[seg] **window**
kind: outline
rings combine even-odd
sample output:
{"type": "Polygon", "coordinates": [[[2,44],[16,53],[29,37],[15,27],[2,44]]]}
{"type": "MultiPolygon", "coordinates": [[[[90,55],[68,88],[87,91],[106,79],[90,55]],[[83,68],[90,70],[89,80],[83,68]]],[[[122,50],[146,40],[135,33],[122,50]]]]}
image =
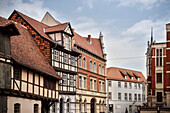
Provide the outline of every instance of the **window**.
{"type": "Polygon", "coordinates": [[[101,81],[99,81],[99,91],[101,91],[101,81]]]}
{"type": "Polygon", "coordinates": [[[135,83],[135,89],[137,89],[137,83],[135,83]]]}
{"type": "Polygon", "coordinates": [[[142,100],[145,101],[145,95],[143,93],[142,98],[142,100]]]}
{"type": "Polygon", "coordinates": [[[21,104],[18,103],[14,104],[14,113],[20,113],[20,105],[21,104]]]}
{"type": "Polygon", "coordinates": [[[96,80],[94,80],[94,89],[96,92],[96,80]]]}
{"type": "Polygon", "coordinates": [[[96,62],[94,62],[94,72],[96,72],[96,62]]]}
{"type": "Polygon", "coordinates": [[[86,82],[86,77],[84,77],[84,89],[86,89],[86,85],[87,81],[86,82]]]}
{"type": "Polygon", "coordinates": [[[83,77],[79,76],[79,88],[83,87],[82,86],[82,78],[83,77]]]}
{"type": "Polygon", "coordinates": [[[141,101],[141,96],[142,95],[138,94],[138,101],[141,101]]]}
{"type": "Polygon", "coordinates": [[[82,57],[79,57],[79,67],[83,66],[82,65],[82,57]]]}
{"type": "Polygon", "coordinates": [[[110,99],[112,99],[112,93],[110,91],[108,97],[110,99]]]}
{"type": "Polygon", "coordinates": [[[157,102],[162,102],[162,92],[157,92],[157,102]]]}
{"type": "Polygon", "coordinates": [[[162,49],[156,49],[156,66],[162,66],[162,49]]]}
{"type": "Polygon", "coordinates": [[[111,86],[111,81],[108,81],[108,86],[111,86]]]}
{"type": "Polygon", "coordinates": [[[140,83],[138,83],[138,86],[140,90],[140,83]]]}
{"type": "Polygon", "coordinates": [[[124,98],[125,96],[125,100],[127,100],[127,93],[125,93],[124,98]]]}
{"type": "Polygon", "coordinates": [[[133,77],[131,77],[131,80],[133,80],[133,77]]]}
{"type": "Polygon", "coordinates": [[[38,113],[38,104],[34,104],[34,113],[38,113]]]}
{"type": "Polygon", "coordinates": [[[92,90],[92,81],[94,80],[90,79],[90,90],[92,90]]]}
{"type": "Polygon", "coordinates": [[[44,79],[44,88],[55,90],[56,90],[56,83],[55,79],[49,78],[50,77],[44,79]]]}
{"type": "Polygon", "coordinates": [[[63,85],[67,85],[67,74],[64,74],[63,72],[63,78],[62,76],[63,80],[63,85]]]}
{"type": "Polygon", "coordinates": [[[86,69],[86,58],[84,56],[83,61],[83,68],[86,69]]]}
{"type": "Polygon", "coordinates": [[[71,56],[71,60],[70,58],[71,62],[71,65],[74,66],[75,66],[76,61],[74,56],[71,56]]]}
{"type": "Polygon", "coordinates": [[[162,83],[162,73],[158,73],[156,74],[157,76],[157,83],[162,83]]]}
{"type": "Polygon", "coordinates": [[[82,109],[81,111],[82,108],[82,104],[81,106],[82,103],[80,98],[79,103],[79,113],[81,113],[82,109]]]}
{"type": "Polygon", "coordinates": [[[137,101],[137,94],[134,94],[134,100],[137,101]]]}
{"type": "Polygon", "coordinates": [[[121,82],[118,82],[118,87],[121,88],[121,82]]]}
{"type": "Polygon", "coordinates": [[[102,75],[104,75],[104,66],[102,66],[102,75]]]}
{"type": "Polygon", "coordinates": [[[69,41],[70,43],[69,38],[70,37],[66,37],[65,39],[66,41],[65,45],[66,43],[65,48],[68,50],[70,50],[70,46],[69,41]]]}
{"type": "Polygon", "coordinates": [[[126,74],[125,76],[124,76],[126,80],[127,78],[126,74]]]}
{"type": "Polygon", "coordinates": [[[21,68],[17,66],[14,66],[14,77],[15,79],[20,80],[21,78],[21,68]]]}
{"type": "Polygon", "coordinates": [[[70,75],[70,81],[69,79],[70,83],[70,86],[74,86],[74,75],[70,75]]]}
{"type": "Polygon", "coordinates": [[[86,112],[86,100],[84,100],[84,113],[86,112]]]}
{"type": "Polygon", "coordinates": [[[129,105],[129,113],[132,113],[132,105],[129,105]]]}
{"type": "Polygon", "coordinates": [[[132,88],[132,84],[130,82],[129,84],[129,88],[131,89],[132,88]]]}
{"type": "Polygon", "coordinates": [[[121,100],[121,93],[118,93],[118,100],[121,100]]]}
{"type": "Polygon", "coordinates": [[[52,113],[55,113],[56,109],[55,111],[55,102],[52,106],[52,113]]]}
{"type": "Polygon", "coordinates": [[[99,74],[101,74],[101,65],[99,63],[99,74]]]}
{"type": "Polygon", "coordinates": [[[92,71],[92,59],[90,62],[90,71],[92,71]]]}
{"type": "Polygon", "coordinates": [[[102,90],[104,93],[104,82],[102,82],[102,90]]]}
{"type": "Polygon", "coordinates": [[[127,82],[125,82],[124,85],[125,88],[127,88],[127,82]]]}
{"type": "Polygon", "coordinates": [[[54,54],[53,58],[55,61],[59,61],[59,51],[55,50],[54,51],[53,56],[54,54]]]}
{"type": "Polygon", "coordinates": [[[140,81],[140,79],[141,78],[137,77],[137,80],[140,81]]]}
{"type": "Polygon", "coordinates": [[[71,111],[70,110],[70,103],[68,98],[67,100],[67,112],[71,111]]]}
{"type": "Polygon", "coordinates": [[[129,101],[132,101],[132,95],[133,94],[129,93],[129,101]]]}

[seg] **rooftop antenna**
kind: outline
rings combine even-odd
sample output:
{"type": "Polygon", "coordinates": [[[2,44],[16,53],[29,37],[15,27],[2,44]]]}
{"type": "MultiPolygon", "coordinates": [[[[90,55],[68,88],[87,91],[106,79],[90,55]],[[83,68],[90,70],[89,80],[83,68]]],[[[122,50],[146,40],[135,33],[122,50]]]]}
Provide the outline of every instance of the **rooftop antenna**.
{"type": "Polygon", "coordinates": [[[151,27],[151,44],[153,44],[153,27],[151,27]]]}

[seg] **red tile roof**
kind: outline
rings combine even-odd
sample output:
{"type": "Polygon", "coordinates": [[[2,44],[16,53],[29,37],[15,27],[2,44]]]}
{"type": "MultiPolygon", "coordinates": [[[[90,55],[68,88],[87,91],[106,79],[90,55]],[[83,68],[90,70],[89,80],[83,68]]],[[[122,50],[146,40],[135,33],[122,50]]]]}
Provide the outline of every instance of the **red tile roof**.
{"type": "Polygon", "coordinates": [[[48,33],[58,31],[63,31],[69,23],[66,23],[57,25],[54,26],[50,26],[45,28],[45,33],[48,33]]]}
{"type": "Polygon", "coordinates": [[[103,58],[103,54],[101,46],[100,39],[95,38],[91,38],[91,42],[90,44],[87,40],[87,37],[83,37],[78,34],[79,33],[74,32],[74,36],[73,39],[74,39],[76,44],[83,48],[96,55],[102,58],[103,58]]]}
{"type": "Polygon", "coordinates": [[[114,67],[109,67],[111,68],[107,68],[107,79],[115,80],[126,81],[133,82],[137,82],[141,83],[142,81],[146,81],[146,80],[143,74],[139,71],[137,71],[126,69],[114,67]],[[140,80],[139,81],[135,78],[134,74],[139,77],[140,77],[140,80]],[[133,76],[133,80],[131,80],[128,74],[126,73],[128,73],[133,76]],[[122,76],[121,72],[127,76],[127,79],[126,79],[122,76]]]}
{"type": "Polygon", "coordinates": [[[49,27],[48,26],[36,20],[25,15],[18,11],[14,10],[14,12],[18,13],[21,17],[31,25],[41,36],[50,41],[53,42],[53,41],[46,33],[45,35],[44,29],[45,27],[49,27]]]}
{"type": "Polygon", "coordinates": [[[57,74],[50,64],[48,62],[43,54],[39,48],[31,35],[27,29],[21,25],[13,22],[9,20],[5,19],[1,17],[0,18],[0,26],[5,25],[4,23],[8,23],[11,22],[15,25],[18,30],[20,34],[21,35],[16,36],[12,36],[11,39],[11,55],[14,60],[14,61],[18,62],[18,63],[35,70],[48,75],[52,76],[56,78],[61,79],[57,74]]]}

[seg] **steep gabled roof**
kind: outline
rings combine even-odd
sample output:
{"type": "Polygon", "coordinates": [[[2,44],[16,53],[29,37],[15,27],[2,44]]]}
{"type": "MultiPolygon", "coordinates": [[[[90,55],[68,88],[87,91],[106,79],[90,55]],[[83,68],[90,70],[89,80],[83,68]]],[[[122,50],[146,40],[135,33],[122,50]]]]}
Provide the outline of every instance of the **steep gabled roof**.
{"type": "Polygon", "coordinates": [[[107,79],[115,80],[126,81],[133,82],[137,82],[141,83],[142,81],[146,81],[146,80],[143,74],[139,71],[132,70],[120,68],[114,67],[109,67],[111,68],[107,68],[107,79]],[[133,79],[132,81],[130,77],[128,74],[130,74],[130,75],[135,76],[131,74],[135,74],[138,78],[139,77],[140,78],[139,82],[134,76],[133,79]],[[124,76],[122,74],[122,73],[126,75],[127,77],[125,80],[124,76]]]}
{"type": "Polygon", "coordinates": [[[48,26],[34,19],[29,17],[18,11],[14,10],[14,11],[9,18],[10,20],[10,18],[13,14],[14,13],[16,12],[18,14],[30,25],[34,30],[35,28],[36,33],[37,31],[39,35],[40,33],[40,36],[44,37],[46,39],[51,42],[55,42],[46,34],[45,35],[44,29],[45,27],[49,27],[48,26]]]}
{"type": "Polygon", "coordinates": [[[59,31],[63,31],[69,23],[66,23],[57,25],[53,26],[47,27],[45,29],[45,33],[49,33],[59,31]]]}
{"type": "Polygon", "coordinates": [[[87,38],[88,37],[83,37],[74,31],[74,35],[73,39],[75,40],[75,44],[76,44],[81,47],[90,52],[100,57],[101,58],[103,58],[103,52],[102,52],[100,40],[96,38],[91,38],[91,43],[88,43],[87,38]]]}
{"type": "Polygon", "coordinates": [[[11,39],[11,55],[13,60],[18,63],[22,65],[37,71],[45,74],[48,75],[52,76],[58,79],[61,79],[57,74],[50,64],[48,62],[43,54],[37,45],[33,38],[29,32],[25,27],[21,25],[6,19],[0,17],[0,26],[3,25],[1,21],[3,21],[3,23],[6,23],[11,22],[15,25],[18,30],[20,35],[16,36],[12,36],[11,39]]]}

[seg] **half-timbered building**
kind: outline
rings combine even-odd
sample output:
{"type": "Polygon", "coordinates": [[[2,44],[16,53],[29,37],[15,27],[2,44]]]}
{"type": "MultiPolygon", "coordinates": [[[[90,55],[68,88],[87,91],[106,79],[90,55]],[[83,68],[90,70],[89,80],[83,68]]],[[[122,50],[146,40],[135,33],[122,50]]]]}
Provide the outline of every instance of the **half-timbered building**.
{"type": "MultiPolygon", "coordinates": [[[[77,65],[77,58],[80,54],[73,48],[72,47],[72,38],[74,34],[73,33],[70,23],[64,23],[62,24],[58,22],[58,23],[54,25],[48,25],[48,23],[40,22],[29,17],[17,11],[14,11],[9,18],[9,19],[21,24],[26,27],[29,31],[42,52],[48,61],[56,72],[62,79],[59,83],[59,99],[58,103],[56,103],[51,107],[52,112],[57,112],[57,111],[61,113],[66,112],[75,112],[75,104],[76,98],[75,100],[76,86],[77,65]]],[[[44,16],[44,21],[46,20],[44,16]]]]}
{"type": "Polygon", "coordinates": [[[0,113],[24,113],[48,113],[50,106],[58,100],[58,86],[60,77],[59,77],[35,42],[32,36],[29,31],[26,27],[22,25],[7,19],[0,17],[0,113]]]}

